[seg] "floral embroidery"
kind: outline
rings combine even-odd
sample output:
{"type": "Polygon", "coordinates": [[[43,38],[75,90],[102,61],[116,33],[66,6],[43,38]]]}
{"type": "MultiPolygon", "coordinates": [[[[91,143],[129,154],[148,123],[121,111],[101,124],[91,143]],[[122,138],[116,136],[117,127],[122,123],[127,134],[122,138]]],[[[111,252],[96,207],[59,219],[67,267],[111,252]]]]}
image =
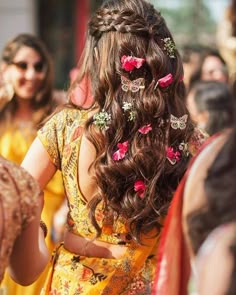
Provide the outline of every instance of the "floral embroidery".
{"type": "Polygon", "coordinates": [[[146,187],[143,181],[141,180],[137,180],[134,184],[134,189],[137,193],[140,198],[144,198],[144,195],[146,187]]]}
{"type": "Polygon", "coordinates": [[[152,130],[151,124],[147,124],[149,125],[144,125],[144,126],[138,129],[138,131],[142,134],[146,134],[152,130]]]}
{"type": "Polygon", "coordinates": [[[117,146],[119,149],[115,152],[113,153],[113,157],[112,157],[114,161],[118,161],[124,158],[128,150],[128,141],[126,141],[122,143],[118,143],[117,146]]]}
{"type": "Polygon", "coordinates": [[[130,72],[135,68],[139,69],[144,63],[145,61],[146,60],[142,58],[138,58],[133,56],[127,56],[123,55],[121,59],[122,67],[124,70],[130,72]]]}

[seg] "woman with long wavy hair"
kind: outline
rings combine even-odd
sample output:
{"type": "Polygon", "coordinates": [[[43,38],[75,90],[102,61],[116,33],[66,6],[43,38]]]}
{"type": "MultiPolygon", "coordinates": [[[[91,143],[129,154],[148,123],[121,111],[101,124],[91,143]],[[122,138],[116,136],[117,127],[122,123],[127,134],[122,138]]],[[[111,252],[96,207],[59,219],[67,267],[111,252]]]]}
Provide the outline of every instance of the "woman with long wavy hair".
{"type": "Polygon", "coordinates": [[[88,34],[83,55],[79,67],[79,75],[69,91],[70,103],[51,117],[42,128],[22,164],[39,182],[42,189],[57,169],[61,169],[69,207],[67,224],[68,228],[62,245],[56,249],[45,287],[41,294],[58,293],[71,294],[150,294],[153,277],[156,265],[156,250],[163,220],[177,185],[185,171],[189,159],[201,143],[201,135],[195,133],[185,105],[182,62],[172,36],[167,27],[164,18],[151,4],[143,0],[111,0],[104,3],[91,19],[88,26],[88,34]],[[39,165],[31,165],[36,157],[39,165]]]}

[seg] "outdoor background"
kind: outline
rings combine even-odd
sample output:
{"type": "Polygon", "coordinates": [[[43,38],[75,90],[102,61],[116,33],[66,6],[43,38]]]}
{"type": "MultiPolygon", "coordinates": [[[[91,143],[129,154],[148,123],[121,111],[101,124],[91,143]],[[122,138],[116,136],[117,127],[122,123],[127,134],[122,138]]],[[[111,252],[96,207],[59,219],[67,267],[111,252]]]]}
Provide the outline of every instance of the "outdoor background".
{"type": "MultiPolygon", "coordinates": [[[[82,51],[87,21],[92,12],[104,1],[100,0],[0,0],[0,50],[2,51],[4,44],[18,33],[26,32],[36,34],[45,42],[53,57],[55,68],[55,87],[59,89],[66,89],[69,82],[69,70],[76,65],[82,51]]],[[[229,0],[150,0],[153,5],[160,10],[162,14],[166,19],[168,25],[179,48],[188,45],[196,45],[215,46],[215,34],[218,23],[219,24],[225,9],[229,3],[229,0]]]]}

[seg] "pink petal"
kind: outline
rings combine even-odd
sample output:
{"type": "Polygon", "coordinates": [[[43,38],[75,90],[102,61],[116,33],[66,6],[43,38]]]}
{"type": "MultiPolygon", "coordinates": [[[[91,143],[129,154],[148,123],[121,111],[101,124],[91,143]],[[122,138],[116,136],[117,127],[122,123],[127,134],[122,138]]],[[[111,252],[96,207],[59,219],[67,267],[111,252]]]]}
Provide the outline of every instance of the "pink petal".
{"type": "Polygon", "coordinates": [[[145,60],[146,59],[140,58],[135,58],[134,56],[134,63],[136,68],[138,69],[144,64],[145,60]]]}
{"type": "Polygon", "coordinates": [[[171,73],[162,78],[158,80],[158,85],[161,87],[166,87],[170,85],[173,81],[173,77],[171,73]]]}
{"type": "Polygon", "coordinates": [[[139,193],[138,191],[138,195],[140,198],[144,198],[145,191],[140,191],[139,193]]]}
{"type": "Polygon", "coordinates": [[[121,63],[123,64],[125,61],[127,57],[128,56],[124,55],[121,57],[121,63]]]}
{"type": "Polygon", "coordinates": [[[128,141],[126,141],[122,143],[118,143],[117,145],[120,151],[127,152],[128,150],[128,141]]]}
{"type": "Polygon", "coordinates": [[[115,152],[114,152],[112,157],[114,161],[118,161],[124,158],[126,153],[122,151],[118,150],[115,152]]]}
{"type": "Polygon", "coordinates": [[[146,187],[143,181],[141,180],[139,180],[135,182],[134,185],[134,189],[138,194],[139,197],[142,198],[144,197],[145,189],[146,187]]]}
{"type": "Polygon", "coordinates": [[[152,130],[151,124],[147,124],[149,125],[144,125],[144,126],[138,129],[138,131],[142,134],[146,134],[150,131],[152,130]]]}
{"type": "Polygon", "coordinates": [[[175,155],[174,151],[172,147],[168,147],[167,150],[167,157],[171,159],[174,159],[175,158],[174,154],[175,155]]]}
{"type": "Polygon", "coordinates": [[[175,154],[175,158],[177,162],[180,161],[181,154],[179,154],[181,153],[177,151],[175,154]]]}
{"type": "Polygon", "coordinates": [[[141,58],[139,58],[131,56],[127,56],[123,55],[121,59],[122,67],[124,69],[127,71],[131,71],[136,67],[137,69],[141,67],[145,61],[145,59],[141,58]]]}

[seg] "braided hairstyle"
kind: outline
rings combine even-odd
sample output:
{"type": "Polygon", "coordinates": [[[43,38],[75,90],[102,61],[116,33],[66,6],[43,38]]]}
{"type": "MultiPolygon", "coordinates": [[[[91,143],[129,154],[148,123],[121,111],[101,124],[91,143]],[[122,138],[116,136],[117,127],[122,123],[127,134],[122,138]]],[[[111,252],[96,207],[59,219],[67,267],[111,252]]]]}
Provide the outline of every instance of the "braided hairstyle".
{"type": "Polygon", "coordinates": [[[102,199],[105,206],[127,220],[132,238],[141,243],[141,235],[155,228],[158,235],[164,213],[165,214],[174,192],[186,168],[189,157],[183,157],[175,165],[171,165],[166,158],[166,150],[168,146],[175,148],[182,142],[187,142],[194,131],[190,119],[186,123],[186,128],[173,130],[170,126],[170,114],[180,117],[188,113],[184,101],[185,89],[182,81],[183,69],[180,56],[176,48],[174,58],[170,58],[165,48],[164,38],[173,39],[161,14],[149,3],[143,0],[113,0],[105,2],[102,6],[90,20],[85,48],[80,67],[81,71],[78,81],[82,81],[83,77],[89,77],[96,107],[99,112],[107,112],[111,117],[108,130],[101,130],[95,126],[93,117],[88,120],[85,128],[87,137],[95,147],[97,155],[93,165],[95,169],[95,178],[100,191],[90,204],[90,210],[92,221],[99,235],[101,231],[96,221],[95,208],[102,199]],[[122,68],[121,59],[123,55],[144,58],[145,62],[140,68],[127,72],[122,68]],[[122,90],[121,76],[133,81],[140,78],[144,78],[145,88],[135,92],[122,90]],[[128,141],[129,148],[126,157],[119,161],[114,161],[112,155],[117,149],[117,144],[128,141]],[[173,74],[173,81],[170,86],[163,88],[157,87],[157,81],[169,73],[173,74]],[[142,180],[146,186],[144,196],[141,198],[134,188],[134,183],[138,180],[142,180]],[[124,102],[132,104],[135,120],[129,120],[128,115],[122,107],[124,102]],[[152,131],[144,135],[138,132],[139,128],[148,124],[152,125],[152,131]]]}

